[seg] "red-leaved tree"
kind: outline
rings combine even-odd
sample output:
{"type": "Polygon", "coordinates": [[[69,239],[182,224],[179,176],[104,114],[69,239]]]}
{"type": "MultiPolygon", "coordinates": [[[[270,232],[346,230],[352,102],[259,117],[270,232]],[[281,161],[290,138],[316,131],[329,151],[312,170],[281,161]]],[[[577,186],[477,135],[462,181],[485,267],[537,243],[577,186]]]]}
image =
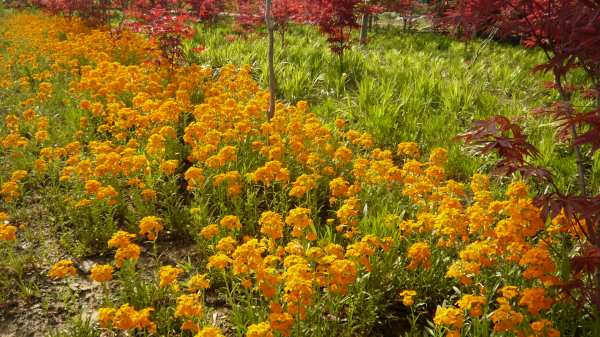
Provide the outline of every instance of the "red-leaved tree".
{"type": "Polygon", "coordinates": [[[225,7],[225,0],[187,0],[192,10],[192,14],[198,17],[200,20],[214,22],[218,16],[220,14],[224,11],[225,7]]]}
{"type": "Polygon", "coordinates": [[[77,16],[83,19],[89,24],[93,26],[98,25],[103,25],[109,23],[112,15],[122,8],[124,1],[122,0],[36,0],[32,3],[37,6],[56,14],[62,14],[66,16],[77,16]]]}
{"type": "Polygon", "coordinates": [[[160,50],[163,60],[173,66],[183,60],[184,55],[183,42],[193,36],[195,31],[191,25],[191,17],[186,11],[180,8],[169,9],[159,5],[148,10],[138,10],[132,13],[134,20],[128,24],[135,31],[142,32],[148,35],[156,44],[160,50]]]}
{"type": "MultiPolygon", "coordinates": [[[[482,11],[471,11],[465,21],[481,27],[478,23],[490,24],[489,18],[493,17],[492,24],[504,34],[519,35],[526,46],[540,48],[544,53],[547,61],[537,66],[534,70],[552,73],[553,81],[548,87],[558,92],[559,100],[550,106],[538,109],[538,113],[554,119],[560,140],[569,143],[575,155],[578,169],[577,182],[579,193],[564,191],[555,184],[549,170],[537,167],[525,158],[536,156],[537,151],[526,139],[519,126],[499,116],[483,121],[478,121],[471,130],[461,136],[481,154],[494,151],[502,158],[497,164],[498,171],[505,174],[519,173],[526,177],[535,177],[552,188],[541,188],[537,200],[545,216],[555,217],[561,213],[580,236],[579,253],[571,261],[573,272],[570,282],[563,287],[569,294],[580,293],[579,299],[596,305],[600,310],[600,191],[589,191],[586,164],[594,153],[600,150],[600,103],[587,111],[579,111],[571,102],[572,96],[584,88],[568,81],[568,74],[575,69],[584,69],[597,91],[600,62],[600,0],[517,0],[493,1],[493,7],[482,11]]],[[[482,3],[484,0],[470,1],[482,3]]]]}
{"type": "Polygon", "coordinates": [[[309,21],[314,22],[322,33],[327,35],[327,39],[330,45],[331,50],[338,55],[342,56],[345,49],[349,48],[349,43],[351,35],[351,31],[359,26],[357,22],[357,6],[361,0],[314,0],[309,4],[305,4],[305,9],[309,9],[308,14],[309,21]]]}

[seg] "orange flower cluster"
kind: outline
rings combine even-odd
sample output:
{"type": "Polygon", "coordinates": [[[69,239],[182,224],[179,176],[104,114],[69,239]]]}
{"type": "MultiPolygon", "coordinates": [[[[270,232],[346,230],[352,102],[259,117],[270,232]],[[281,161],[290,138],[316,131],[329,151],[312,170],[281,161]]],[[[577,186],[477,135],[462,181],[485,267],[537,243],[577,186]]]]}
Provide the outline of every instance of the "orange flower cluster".
{"type": "Polygon", "coordinates": [[[77,271],[74,266],[73,261],[69,260],[61,260],[53,265],[48,272],[48,277],[56,279],[60,279],[68,277],[77,275],[77,271]]]}
{"type": "Polygon", "coordinates": [[[151,321],[150,316],[154,309],[152,308],[146,308],[138,311],[127,303],[117,309],[113,308],[100,308],[99,311],[99,318],[98,318],[100,326],[105,327],[111,326],[117,329],[126,331],[135,329],[146,330],[151,333],[156,332],[156,324],[151,321]]]}

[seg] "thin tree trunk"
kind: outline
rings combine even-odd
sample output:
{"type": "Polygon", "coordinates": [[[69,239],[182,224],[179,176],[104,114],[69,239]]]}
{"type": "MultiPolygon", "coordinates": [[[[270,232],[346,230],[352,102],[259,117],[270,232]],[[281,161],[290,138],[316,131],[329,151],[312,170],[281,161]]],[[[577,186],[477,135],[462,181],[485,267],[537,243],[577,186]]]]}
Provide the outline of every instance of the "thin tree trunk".
{"type": "Polygon", "coordinates": [[[596,107],[598,110],[599,115],[600,113],[600,80],[599,80],[596,85],[596,107]]]}
{"type": "Polygon", "coordinates": [[[269,92],[270,96],[269,105],[269,109],[267,115],[269,120],[274,117],[275,111],[276,80],[275,76],[274,65],[274,26],[272,21],[271,14],[272,0],[266,0],[265,13],[265,20],[268,32],[269,47],[268,52],[269,92]]]}
{"type": "Polygon", "coordinates": [[[368,38],[369,18],[370,15],[368,13],[364,13],[362,19],[361,29],[360,38],[360,44],[364,46],[367,42],[368,38]]]}
{"type": "MultiPolygon", "coordinates": [[[[581,149],[579,145],[573,144],[574,151],[576,156],[576,162],[578,170],[578,175],[577,179],[579,187],[580,193],[583,197],[587,194],[586,189],[586,183],[584,161],[583,155],[581,149]]],[[[555,73],[555,79],[561,100],[570,105],[570,96],[563,87],[561,79],[559,75],[555,73]]],[[[578,136],[577,127],[572,123],[570,129],[573,142],[578,136]]],[[[567,118],[571,119],[571,113],[567,108],[566,115],[567,113],[567,118]]]]}

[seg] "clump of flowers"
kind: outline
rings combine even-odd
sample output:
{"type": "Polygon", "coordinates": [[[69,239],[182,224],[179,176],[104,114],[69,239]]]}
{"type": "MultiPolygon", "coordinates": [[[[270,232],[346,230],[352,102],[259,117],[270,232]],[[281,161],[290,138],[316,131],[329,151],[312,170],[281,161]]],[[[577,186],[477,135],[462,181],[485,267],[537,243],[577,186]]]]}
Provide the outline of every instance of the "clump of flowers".
{"type": "Polygon", "coordinates": [[[98,282],[106,282],[112,280],[113,276],[114,269],[113,267],[109,265],[104,265],[98,264],[91,268],[90,278],[95,281],[98,282]]]}
{"type": "Polygon", "coordinates": [[[164,228],[161,222],[160,218],[153,216],[148,216],[141,219],[139,224],[140,230],[140,235],[147,235],[148,240],[155,241],[159,232],[164,228]]]}
{"type": "Polygon", "coordinates": [[[412,245],[408,250],[407,255],[410,260],[410,264],[406,268],[413,270],[419,267],[426,269],[431,268],[431,252],[428,243],[424,242],[417,242],[412,245]]]}
{"type": "Polygon", "coordinates": [[[55,279],[62,279],[71,276],[77,276],[77,271],[74,266],[73,261],[69,260],[60,260],[52,266],[48,272],[48,277],[55,279]]]}
{"type": "Polygon", "coordinates": [[[184,272],[183,269],[174,267],[169,265],[165,266],[162,266],[159,271],[159,287],[165,287],[173,284],[173,283],[177,278],[178,276],[184,272]]]}
{"type": "Polygon", "coordinates": [[[99,320],[100,326],[107,328],[110,327],[125,331],[137,329],[142,330],[146,329],[150,333],[156,333],[156,324],[151,321],[150,316],[154,309],[152,308],[145,308],[139,311],[128,304],[123,304],[119,309],[109,308],[99,308],[99,320]]]}

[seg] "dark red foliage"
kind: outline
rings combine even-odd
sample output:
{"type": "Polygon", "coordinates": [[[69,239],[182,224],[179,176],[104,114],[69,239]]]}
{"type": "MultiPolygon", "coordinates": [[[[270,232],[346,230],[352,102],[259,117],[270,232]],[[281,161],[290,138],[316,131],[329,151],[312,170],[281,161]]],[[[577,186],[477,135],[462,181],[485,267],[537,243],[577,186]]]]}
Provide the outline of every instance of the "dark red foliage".
{"type": "Polygon", "coordinates": [[[317,24],[321,32],[327,35],[327,39],[330,44],[331,50],[335,53],[341,55],[345,49],[349,48],[349,42],[352,29],[358,27],[357,18],[357,6],[360,0],[314,0],[315,5],[311,14],[311,20],[317,24]]]}
{"type": "Polygon", "coordinates": [[[577,273],[584,272],[589,273],[593,273],[597,270],[600,265],[600,248],[595,246],[589,246],[585,247],[581,255],[574,257],[571,261],[571,266],[574,272],[577,273]]]}
{"type": "Polygon", "coordinates": [[[193,15],[197,16],[200,20],[207,21],[214,21],[217,17],[220,14],[224,11],[225,7],[225,0],[187,0],[188,4],[191,6],[193,15]]]}
{"type": "Polygon", "coordinates": [[[168,9],[159,5],[147,11],[140,11],[134,18],[135,20],[128,25],[134,30],[148,34],[157,44],[161,51],[163,57],[169,64],[173,65],[183,59],[183,43],[185,39],[191,38],[194,34],[194,30],[190,24],[191,18],[187,12],[181,9],[168,9]]]}
{"type": "Polygon", "coordinates": [[[500,158],[495,167],[494,173],[501,175],[511,175],[515,173],[519,173],[524,177],[534,177],[546,181],[551,179],[551,174],[547,170],[534,166],[528,162],[527,157],[534,157],[539,155],[538,150],[531,144],[527,141],[527,137],[518,124],[512,122],[507,118],[503,116],[496,116],[486,120],[475,121],[472,128],[468,131],[458,136],[471,146],[478,154],[485,155],[493,152],[498,154],[500,158]]]}
{"type": "Polygon", "coordinates": [[[100,25],[108,23],[114,11],[122,9],[124,1],[122,0],[37,0],[33,2],[37,6],[56,14],[62,14],[68,16],[74,16],[76,15],[87,21],[90,25],[100,25]]]}
{"type": "Polygon", "coordinates": [[[264,15],[263,10],[264,5],[262,0],[237,0],[237,11],[236,22],[243,28],[247,30],[260,24],[264,22],[264,15]]]}
{"type": "Polygon", "coordinates": [[[455,5],[447,8],[443,17],[439,18],[439,22],[449,28],[454,30],[458,34],[468,38],[478,35],[490,33],[498,29],[513,15],[510,10],[511,8],[507,5],[509,1],[503,0],[470,0],[466,1],[457,1],[455,5]]]}
{"type": "Polygon", "coordinates": [[[272,9],[272,15],[278,29],[285,29],[290,22],[295,21],[301,20],[302,5],[302,1],[294,0],[273,0],[272,9]]]}

